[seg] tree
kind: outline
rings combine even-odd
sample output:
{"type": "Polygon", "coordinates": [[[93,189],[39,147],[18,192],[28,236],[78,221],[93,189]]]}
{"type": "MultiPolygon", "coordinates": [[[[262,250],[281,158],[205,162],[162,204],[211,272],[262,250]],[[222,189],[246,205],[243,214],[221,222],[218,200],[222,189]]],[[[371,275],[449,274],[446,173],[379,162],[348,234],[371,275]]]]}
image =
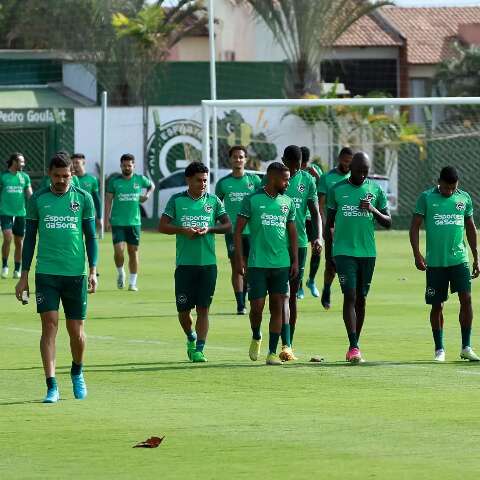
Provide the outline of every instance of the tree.
{"type": "Polygon", "coordinates": [[[253,8],[257,15],[267,26],[282,49],[287,59],[289,66],[287,85],[287,95],[295,97],[300,97],[308,93],[317,93],[320,80],[320,65],[327,49],[333,46],[336,40],[354,23],[361,17],[370,13],[380,7],[391,4],[389,1],[379,1],[373,4],[368,1],[358,0],[246,0],[253,8]]]}

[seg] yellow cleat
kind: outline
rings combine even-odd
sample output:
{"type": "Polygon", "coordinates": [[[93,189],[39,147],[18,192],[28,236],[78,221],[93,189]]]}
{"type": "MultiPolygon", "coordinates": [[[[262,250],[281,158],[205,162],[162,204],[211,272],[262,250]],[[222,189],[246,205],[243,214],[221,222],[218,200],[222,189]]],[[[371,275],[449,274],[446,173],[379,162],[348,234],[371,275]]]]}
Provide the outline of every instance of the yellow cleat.
{"type": "Polygon", "coordinates": [[[291,347],[284,345],[279,355],[280,360],[284,362],[298,360],[298,358],[294,355],[293,350],[291,347]]]}
{"type": "Polygon", "coordinates": [[[280,359],[277,354],[273,353],[269,353],[266,358],[266,364],[269,365],[281,365],[284,363],[280,359]]]}
{"type": "Polygon", "coordinates": [[[258,360],[258,358],[262,341],[262,339],[257,340],[252,338],[249,350],[249,356],[252,361],[254,361],[258,360]]]}

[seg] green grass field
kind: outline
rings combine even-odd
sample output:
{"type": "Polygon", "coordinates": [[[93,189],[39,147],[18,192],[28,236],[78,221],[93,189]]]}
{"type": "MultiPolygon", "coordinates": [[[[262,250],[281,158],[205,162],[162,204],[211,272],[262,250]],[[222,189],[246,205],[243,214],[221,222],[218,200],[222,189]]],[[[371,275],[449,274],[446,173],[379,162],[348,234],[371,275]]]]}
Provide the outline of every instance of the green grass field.
{"type": "MultiPolygon", "coordinates": [[[[476,449],[480,428],[480,365],[459,362],[460,336],[457,317],[458,301],[453,297],[446,307],[446,343],[448,363],[432,363],[433,348],[423,295],[424,276],[413,268],[406,232],[379,233],[379,258],[368,305],[362,347],[367,363],[354,367],[343,362],[347,344],[341,315],[338,283],[333,294],[334,308],[326,314],[310,295],[301,302],[295,345],[300,361],[279,367],[266,367],[263,362],[252,363],[247,356],[250,337],[248,318],[235,316],[223,239],[217,239],[220,270],[206,351],[210,363],[194,365],[186,361],[184,336],[177,322],[173,293],[174,239],[147,232],[142,237],[139,293],[116,290],[110,238],[101,242],[100,291],[90,298],[86,368],[89,397],[84,401],[73,400],[69,375],[70,358],[66,332],[63,324],[57,340],[58,378],[62,400],[56,405],[40,404],[45,388],[38,347],[39,321],[33,303],[23,307],[13,298],[14,279],[0,281],[0,478],[151,479],[277,479],[464,478],[479,474],[480,462],[476,449]],[[133,449],[132,445],[153,435],[167,435],[158,449],[133,449]],[[323,354],[328,361],[324,364],[309,364],[311,354],[323,354]]],[[[480,312],[478,282],[474,287],[474,310],[480,312]]],[[[474,329],[473,346],[480,346],[474,329]]],[[[264,337],[268,328],[265,314],[264,337]]]]}

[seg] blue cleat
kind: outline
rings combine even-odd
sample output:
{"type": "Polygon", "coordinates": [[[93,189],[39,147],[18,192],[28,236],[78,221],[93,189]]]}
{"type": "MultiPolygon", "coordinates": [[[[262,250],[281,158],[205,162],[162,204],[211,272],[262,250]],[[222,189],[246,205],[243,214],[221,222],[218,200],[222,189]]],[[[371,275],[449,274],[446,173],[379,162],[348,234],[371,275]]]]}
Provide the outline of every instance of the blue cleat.
{"type": "Polygon", "coordinates": [[[60,398],[59,391],[57,387],[53,387],[55,388],[48,388],[47,393],[44,399],[43,398],[43,403],[56,403],[58,402],[60,398]]]}
{"type": "Polygon", "coordinates": [[[78,374],[80,375],[71,375],[74,397],[81,400],[86,398],[87,394],[87,389],[83,374],[83,373],[78,374]]]}
{"type": "Polygon", "coordinates": [[[307,288],[309,288],[311,293],[313,297],[319,297],[320,295],[320,293],[318,289],[315,284],[315,282],[313,279],[309,279],[306,283],[307,288]]]}
{"type": "Polygon", "coordinates": [[[299,290],[298,290],[296,295],[297,299],[304,299],[305,296],[303,287],[300,287],[299,290]]]}

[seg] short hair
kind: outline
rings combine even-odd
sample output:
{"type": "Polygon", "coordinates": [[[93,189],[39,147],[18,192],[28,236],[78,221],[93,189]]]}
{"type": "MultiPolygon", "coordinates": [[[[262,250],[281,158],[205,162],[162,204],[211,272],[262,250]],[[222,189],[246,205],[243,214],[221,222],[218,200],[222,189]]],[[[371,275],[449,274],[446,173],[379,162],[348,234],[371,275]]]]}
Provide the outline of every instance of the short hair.
{"type": "Polygon", "coordinates": [[[304,146],[300,147],[300,148],[302,155],[302,163],[308,163],[310,159],[310,150],[308,147],[304,146]]]}
{"type": "Polygon", "coordinates": [[[127,153],[125,154],[123,154],[120,158],[120,163],[124,162],[125,161],[131,161],[135,163],[135,158],[133,154],[127,153]]]}
{"type": "Polygon", "coordinates": [[[231,157],[235,151],[243,151],[246,157],[247,155],[248,157],[247,148],[241,145],[236,145],[234,146],[233,146],[229,149],[228,154],[229,158],[231,158],[231,157]]]}
{"type": "Polygon", "coordinates": [[[270,164],[267,169],[267,175],[271,173],[280,173],[285,171],[289,171],[288,167],[284,164],[279,162],[274,162],[270,164]]]}
{"type": "Polygon", "coordinates": [[[61,152],[58,152],[51,158],[49,166],[49,170],[50,170],[54,168],[71,168],[71,164],[72,164],[70,156],[61,152]]]}
{"type": "Polygon", "coordinates": [[[290,145],[285,148],[283,155],[283,159],[289,161],[297,161],[301,162],[302,160],[302,152],[300,148],[296,145],[290,145]]]}
{"type": "Polygon", "coordinates": [[[338,157],[344,156],[345,155],[349,155],[353,156],[353,150],[351,148],[347,147],[343,147],[340,151],[338,157]]]}
{"type": "Polygon", "coordinates": [[[76,159],[85,160],[85,155],[82,153],[73,153],[71,157],[72,160],[76,159]]]}
{"type": "Polygon", "coordinates": [[[452,166],[446,166],[444,167],[443,167],[440,173],[440,179],[448,184],[452,184],[456,183],[459,179],[458,173],[456,169],[452,166]]]}
{"type": "Polygon", "coordinates": [[[23,154],[19,152],[14,152],[12,153],[11,153],[7,161],[7,166],[9,169],[12,165],[14,161],[18,161],[20,156],[24,157],[23,156],[23,154]]]}
{"type": "Polygon", "coordinates": [[[190,178],[188,177],[193,177],[195,174],[200,173],[209,173],[209,171],[208,167],[204,164],[200,162],[192,162],[186,167],[185,172],[185,177],[190,178]]]}

